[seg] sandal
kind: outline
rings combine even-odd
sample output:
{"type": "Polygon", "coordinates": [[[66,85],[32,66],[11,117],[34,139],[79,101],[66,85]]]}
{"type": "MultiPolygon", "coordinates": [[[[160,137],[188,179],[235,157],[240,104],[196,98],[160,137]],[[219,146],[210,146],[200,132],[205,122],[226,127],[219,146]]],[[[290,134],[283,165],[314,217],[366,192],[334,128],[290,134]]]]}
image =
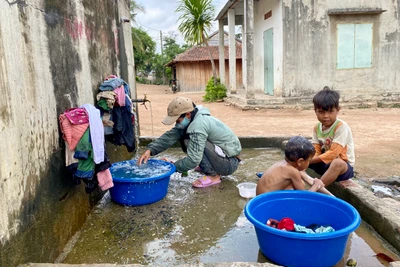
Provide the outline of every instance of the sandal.
{"type": "Polygon", "coordinates": [[[221,183],[221,180],[216,181],[212,181],[208,176],[203,176],[203,177],[196,180],[197,181],[201,183],[199,184],[192,184],[193,187],[198,188],[202,188],[217,184],[221,183]]]}

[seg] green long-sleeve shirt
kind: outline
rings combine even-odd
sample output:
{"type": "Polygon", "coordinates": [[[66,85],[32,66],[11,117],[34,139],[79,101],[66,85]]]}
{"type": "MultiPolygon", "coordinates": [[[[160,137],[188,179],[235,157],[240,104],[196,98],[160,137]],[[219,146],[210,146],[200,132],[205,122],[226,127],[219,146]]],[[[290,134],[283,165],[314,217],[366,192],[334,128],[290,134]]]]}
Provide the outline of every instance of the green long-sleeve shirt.
{"type": "MultiPolygon", "coordinates": [[[[199,109],[194,118],[188,127],[187,132],[189,136],[189,143],[187,149],[187,156],[175,162],[176,167],[178,172],[185,172],[198,166],[202,159],[207,140],[220,147],[228,158],[239,155],[242,148],[238,138],[228,126],[216,118],[211,116],[208,108],[200,107],[196,107],[199,109]]],[[[166,132],[161,136],[147,146],[153,155],[157,155],[175,144],[181,137],[184,133],[183,130],[173,127],[172,129],[166,132]]]]}

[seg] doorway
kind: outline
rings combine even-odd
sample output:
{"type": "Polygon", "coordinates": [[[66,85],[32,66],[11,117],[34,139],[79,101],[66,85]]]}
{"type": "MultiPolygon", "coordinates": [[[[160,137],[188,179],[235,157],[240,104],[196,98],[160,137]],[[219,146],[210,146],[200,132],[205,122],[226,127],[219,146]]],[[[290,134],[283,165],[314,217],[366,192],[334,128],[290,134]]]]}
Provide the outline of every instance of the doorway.
{"type": "Polygon", "coordinates": [[[264,93],[270,95],[274,95],[274,78],[273,57],[273,28],[272,28],[263,32],[264,51],[264,93]]]}

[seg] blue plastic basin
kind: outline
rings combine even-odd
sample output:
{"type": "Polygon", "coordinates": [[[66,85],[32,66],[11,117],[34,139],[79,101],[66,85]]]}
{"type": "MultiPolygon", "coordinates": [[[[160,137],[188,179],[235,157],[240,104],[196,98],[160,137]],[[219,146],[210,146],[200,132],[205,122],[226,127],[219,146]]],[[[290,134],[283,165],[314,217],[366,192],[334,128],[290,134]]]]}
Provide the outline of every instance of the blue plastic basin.
{"type": "Polygon", "coordinates": [[[110,171],[113,178],[114,187],[110,188],[111,199],[118,204],[130,206],[136,206],[148,204],[156,202],[162,199],[166,196],[171,174],[175,173],[176,167],[172,164],[163,160],[150,159],[143,167],[148,168],[148,170],[152,170],[159,171],[155,174],[146,176],[146,172],[141,178],[131,171],[136,164],[136,160],[130,160],[114,163],[111,166],[110,171]]]}
{"type": "Polygon", "coordinates": [[[356,209],[346,202],[340,199],[322,194],[305,191],[289,190],[261,194],[257,196],[249,201],[245,208],[245,214],[249,221],[254,225],[260,249],[265,256],[277,264],[285,266],[302,267],[326,267],[333,266],[338,263],[344,254],[348,238],[351,233],[357,229],[361,221],[360,216],[356,209]],[[266,225],[266,221],[271,218],[280,221],[283,217],[288,217],[294,220],[296,224],[306,226],[311,224],[328,225],[332,226],[336,231],[328,233],[314,234],[299,233],[280,230],[266,225]]]}

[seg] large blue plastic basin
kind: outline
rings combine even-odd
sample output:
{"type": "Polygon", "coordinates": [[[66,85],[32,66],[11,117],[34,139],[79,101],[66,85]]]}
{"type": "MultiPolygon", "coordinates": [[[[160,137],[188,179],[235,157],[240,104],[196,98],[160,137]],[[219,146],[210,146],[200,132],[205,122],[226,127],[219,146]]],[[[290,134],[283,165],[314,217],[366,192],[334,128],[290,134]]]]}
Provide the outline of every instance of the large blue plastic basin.
{"type": "Polygon", "coordinates": [[[359,227],[361,221],[360,216],[356,209],[346,202],[340,199],[322,194],[305,191],[289,190],[261,194],[257,196],[249,201],[245,208],[245,214],[249,221],[254,225],[260,249],[265,256],[277,264],[285,266],[302,267],[328,267],[336,265],[344,255],[345,250],[348,238],[351,233],[359,227]],[[278,221],[285,217],[289,217],[297,224],[304,226],[312,224],[329,225],[333,227],[336,231],[330,233],[314,234],[308,234],[285,231],[270,227],[266,225],[266,221],[271,218],[278,221]]]}
{"type": "Polygon", "coordinates": [[[130,160],[114,163],[111,166],[110,171],[113,179],[114,187],[110,188],[111,199],[118,204],[130,206],[136,206],[154,203],[162,199],[166,196],[171,174],[175,173],[176,167],[172,164],[163,160],[150,159],[144,167],[156,170],[161,170],[155,175],[151,175],[147,177],[138,177],[131,173],[132,166],[136,166],[136,160],[130,160]]]}

